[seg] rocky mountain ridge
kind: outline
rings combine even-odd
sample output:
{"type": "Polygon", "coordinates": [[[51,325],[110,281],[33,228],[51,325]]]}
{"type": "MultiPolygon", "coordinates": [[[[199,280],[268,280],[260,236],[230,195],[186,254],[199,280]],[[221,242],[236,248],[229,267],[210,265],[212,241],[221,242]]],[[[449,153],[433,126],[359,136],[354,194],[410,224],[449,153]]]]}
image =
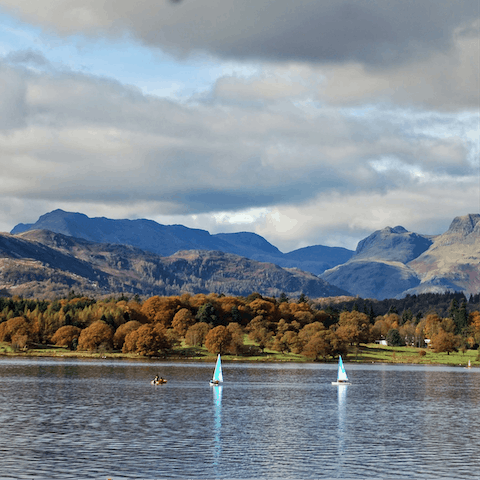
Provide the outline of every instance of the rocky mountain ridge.
{"type": "Polygon", "coordinates": [[[421,235],[406,231],[403,227],[387,228],[374,233],[359,243],[356,253],[346,263],[325,271],[320,277],[332,284],[338,286],[364,298],[401,298],[406,295],[431,292],[438,293],[449,291],[460,291],[467,295],[479,293],[480,289],[480,215],[476,214],[455,217],[446,233],[435,236],[421,235]]]}
{"type": "Polygon", "coordinates": [[[32,230],[16,235],[0,234],[0,294],[40,298],[52,298],[66,295],[72,289],[85,295],[100,297],[124,293],[147,296],[158,295],[175,295],[183,293],[215,293],[238,296],[247,296],[254,291],[268,296],[279,296],[283,293],[291,297],[297,297],[303,293],[312,298],[345,294],[343,290],[334,287],[312,274],[294,269],[284,269],[274,264],[255,261],[236,255],[218,251],[193,250],[181,251],[165,258],[129,245],[97,243],[45,230],[32,230]]]}
{"type": "Polygon", "coordinates": [[[203,230],[191,229],[180,225],[166,226],[147,220],[129,220],[91,219],[85,215],[57,210],[43,216],[33,225],[17,225],[11,233],[27,232],[40,227],[97,242],[108,242],[120,245],[125,244],[172,258],[178,255],[177,251],[185,252],[194,250],[199,257],[209,250],[211,257],[220,253],[237,255],[252,260],[272,263],[282,267],[295,268],[319,275],[326,282],[353,295],[381,300],[387,298],[401,298],[405,295],[432,292],[461,291],[467,295],[478,293],[480,289],[480,214],[472,214],[456,217],[452,222],[448,231],[440,235],[424,235],[408,231],[403,226],[386,227],[373,233],[359,242],[355,252],[344,249],[317,245],[283,253],[260,236],[252,233],[244,232],[212,235],[203,230]]]}
{"type": "Polygon", "coordinates": [[[10,233],[14,235],[32,230],[48,230],[58,233],[99,243],[107,243],[131,245],[162,256],[169,256],[181,250],[212,250],[239,255],[257,261],[274,263],[278,266],[305,270],[317,275],[328,269],[345,262],[353,255],[353,251],[339,247],[314,246],[308,247],[308,254],[302,249],[285,254],[261,236],[251,232],[224,233],[213,235],[204,230],[188,228],[182,225],[162,225],[150,220],[143,219],[131,220],[116,220],[105,218],[92,218],[80,213],[67,212],[58,209],[40,217],[34,224],[17,224],[10,233]]]}

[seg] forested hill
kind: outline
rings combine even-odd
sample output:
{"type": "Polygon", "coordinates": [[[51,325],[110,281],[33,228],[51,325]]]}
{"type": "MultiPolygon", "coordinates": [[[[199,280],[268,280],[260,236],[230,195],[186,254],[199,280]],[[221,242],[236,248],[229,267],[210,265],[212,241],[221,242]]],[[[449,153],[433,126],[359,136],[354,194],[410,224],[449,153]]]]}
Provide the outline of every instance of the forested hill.
{"type": "Polygon", "coordinates": [[[303,294],[311,298],[345,294],[346,292],[330,285],[313,274],[294,269],[284,269],[270,263],[263,263],[228,253],[192,250],[180,252],[166,258],[128,245],[96,243],[44,230],[33,230],[18,235],[0,234],[0,290],[5,296],[16,295],[32,298],[52,298],[64,296],[72,289],[96,298],[108,295],[127,293],[144,296],[155,295],[177,295],[183,293],[216,293],[228,295],[248,295],[254,292],[277,297],[284,293],[290,297],[298,297],[303,294]]]}
{"type": "Polygon", "coordinates": [[[373,317],[390,313],[395,313],[399,315],[403,321],[415,319],[419,319],[430,313],[435,313],[442,317],[449,317],[453,313],[451,307],[461,309],[463,305],[467,313],[478,310],[480,310],[480,294],[472,295],[467,298],[462,292],[448,292],[446,293],[429,293],[417,295],[408,295],[401,299],[386,299],[382,300],[355,298],[349,297],[348,298],[324,299],[318,304],[320,308],[327,308],[329,311],[334,310],[338,312],[357,310],[373,317]]]}

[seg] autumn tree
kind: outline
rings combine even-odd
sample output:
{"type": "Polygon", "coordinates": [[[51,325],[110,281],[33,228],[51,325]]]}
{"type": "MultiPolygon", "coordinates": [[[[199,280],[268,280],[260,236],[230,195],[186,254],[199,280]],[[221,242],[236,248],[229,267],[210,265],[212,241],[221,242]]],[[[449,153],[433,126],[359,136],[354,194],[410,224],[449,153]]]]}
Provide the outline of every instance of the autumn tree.
{"type": "Polygon", "coordinates": [[[142,306],[141,311],[145,315],[149,322],[157,323],[161,323],[167,327],[169,327],[177,310],[181,308],[181,302],[180,298],[175,296],[171,297],[165,297],[153,296],[145,301],[142,306]]]}
{"type": "Polygon", "coordinates": [[[234,322],[230,322],[227,326],[227,330],[231,333],[231,341],[228,347],[228,351],[233,354],[237,355],[242,352],[242,348],[244,345],[243,337],[244,339],[244,333],[242,327],[238,323],[234,322]]]}
{"type": "Polygon", "coordinates": [[[370,336],[370,325],[368,316],[366,314],[355,311],[350,312],[343,312],[340,314],[338,326],[336,329],[336,335],[350,344],[368,343],[370,336]]]}
{"type": "Polygon", "coordinates": [[[460,337],[456,335],[452,331],[448,332],[441,328],[431,337],[431,341],[430,345],[436,353],[447,352],[448,356],[450,352],[457,351],[459,344],[460,337]]]}
{"type": "Polygon", "coordinates": [[[113,344],[115,349],[120,350],[122,349],[124,344],[125,338],[129,333],[138,329],[142,324],[135,320],[131,320],[119,326],[115,332],[113,339],[113,344]]]}
{"type": "Polygon", "coordinates": [[[316,332],[309,338],[303,349],[302,354],[315,360],[319,360],[320,355],[325,361],[328,356],[332,355],[333,351],[330,339],[331,341],[332,331],[324,329],[316,332]]]}
{"type": "Polygon", "coordinates": [[[471,337],[471,344],[480,344],[480,313],[479,311],[475,311],[469,314],[469,329],[471,337]]]}
{"type": "Polygon", "coordinates": [[[172,328],[180,337],[184,337],[189,327],[195,323],[195,319],[190,310],[186,308],[182,308],[175,314],[172,323],[172,328]]]}
{"type": "Polygon", "coordinates": [[[168,350],[171,346],[167,336],[167,331],[164,325],[160,323],[156,324],[146,324],[133,331],[126,335],[122,351],[125,353],[136,353],[143,356],[155,356],[168,350]]]}
{"type": "Polygon", "coordinates": [[[54,335],[51,340],[55,345],[59,346],[63,346],[68,348],[73,351],[78,344],[78,340],[81,332],[81,328],[72,325],[68,325],[59,328],[54,335]]]}
{"type": "Polygon", "coordinates": [[[24,317],[18,316],[19,317],[14,317],[0,324],[0,341],[11,343],[12,339],[15,335],[26,336],[28,337],[29,333],[29,325],[24,317]]]}
{"type": "Polygon", "coordinates": [[[207,335],[210,330],[210,326],[204,322],[199,322],[189,327],[186,333],[185,337],[185,341],[187,345],[194,346],[201,346],[205,343],[205,339],[207,335]]]}
{"type": "Polygon", "coordinates": [[[113,329],[103,321],[97,320],[88,327],[83,329],[79,337],[78,344],[78,350],[94,351],[102,349],[110,350],[113,346],[113,329]]]}
{"type": "Polygon", "coordinates": [[[274,302],[266,300],[262,298],[257,298],[248,304],[248,307],[254,317],[263,317],[266,321],[272,322],[278,319],[276,306],[274,302]]]}
{"type": "Polygon", "coordinates": [[[283,353],[290,352],[297,354],[301,352],[304,346],[304,342],[300,339],[297,331],[289,330],[282,334],[279,333],[275,336],[272,347],[275,351],[279,351],[283,353]]]}
{"type": "Polygon", "coordinates": [[[232,333],[224,326],[220,325],[210,330],[206,337],[205,342],[205,346],[210,353],[222,354],[226,352],[232,340],[232,333]]]}
{"type": "Polygon", "coordinates": [[[265,320],[263,316],[259,315],[252,319],[247,326],[248,335],[250,339],[257,343],[260,348],[264,351],[266,347],[270,344],[273,334],[269,327],[269,322],[265,320]]]}
{"type": "Polygon", "coordinates": [[[331,352],[332,356],[336,356],[340,355],[345,356],[348,354],[348,347],[349,341],[342,336],[338,335],[337,331],[336,331],[332,325],[329,330],[330,330],[331,334],[329,338],[331,348],[331,352]]]}

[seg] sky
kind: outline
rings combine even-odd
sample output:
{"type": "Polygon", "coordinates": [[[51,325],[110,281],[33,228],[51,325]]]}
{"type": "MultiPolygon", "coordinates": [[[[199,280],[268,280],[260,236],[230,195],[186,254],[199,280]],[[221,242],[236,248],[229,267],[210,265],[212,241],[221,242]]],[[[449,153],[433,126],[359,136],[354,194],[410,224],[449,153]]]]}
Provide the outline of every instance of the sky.
{"type": "Polygon", "coordinates": [[[480,0],[84,0],[0,0],[0,231],[8,232],[18,223],[34,223],[39,216],[58,208],[94,217],[151,219],[163,224],[181,224],[213,233],[246,231],[258,233],[284,252],[311,245],[339,246],[354,249],[359,241],[379,229],[400,225],[419,234],[445,233],[454,217],[480,211],[480,0]]]}

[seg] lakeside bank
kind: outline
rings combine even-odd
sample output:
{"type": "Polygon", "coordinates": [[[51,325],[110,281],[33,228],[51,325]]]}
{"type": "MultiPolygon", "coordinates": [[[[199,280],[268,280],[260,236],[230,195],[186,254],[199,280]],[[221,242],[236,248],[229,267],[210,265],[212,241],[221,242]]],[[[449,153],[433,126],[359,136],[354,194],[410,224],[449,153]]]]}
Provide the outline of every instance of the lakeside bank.
{"type": "MultiPolygon", "coordinates": [[[[352,347],[344,358],[345,363],[379,363],[400,364],[443,365],[466,367],[469,361],[472,367],[480,367],[480,356],[478,350],[469,350],[446,353],[436,353],[429,349],[422,349],[414,347],[396,347],[382,346],[375,344],[363,344],[358,347],[352,347]]],[[[10,346],[4,343],[0,343],[0,356],[9,357],[99,358],[125,360],[154,360],[200,362],[215,362],[216,355],[209,352],[204,348],[175,348],[169,354],[158,356],[142,356],[130,353],[100,351],[94,352],[72,350],[62,347],[50,346],[37,346],[23,351],[15,350],[10,346]]],[[[253,355],[222,355],[223,362],[270,363],[336,363],[338,358],[314,359],[299,354],[283,353],[265,349],[264,353],[253,355]]]]}

